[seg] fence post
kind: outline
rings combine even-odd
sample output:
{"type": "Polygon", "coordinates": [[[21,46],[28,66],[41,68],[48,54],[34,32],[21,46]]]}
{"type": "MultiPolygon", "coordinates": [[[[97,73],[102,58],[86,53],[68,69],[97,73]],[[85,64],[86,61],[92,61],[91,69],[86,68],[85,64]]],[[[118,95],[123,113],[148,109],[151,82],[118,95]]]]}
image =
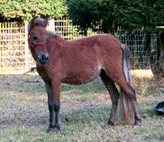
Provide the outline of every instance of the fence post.
{"type": "Polygon", "coordinates": [[[28,24],[29,23],[25,22],[25,71],[26,73],[29,69],[29,55],[28,42],[28,24]]]}
{"type": "Polygon", "coordinates": [[[51,18],[49,21],[49,25],[48,25],[47,29],[53,32],[55,32],[55,23],[54,19],[51,18]]]}

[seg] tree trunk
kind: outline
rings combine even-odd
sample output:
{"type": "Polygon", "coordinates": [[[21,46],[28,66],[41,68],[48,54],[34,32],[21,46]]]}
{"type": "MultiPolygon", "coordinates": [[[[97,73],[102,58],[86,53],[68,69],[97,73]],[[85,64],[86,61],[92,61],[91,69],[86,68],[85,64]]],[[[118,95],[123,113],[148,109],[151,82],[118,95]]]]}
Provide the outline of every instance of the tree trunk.
{"type": "Polygon", "coordinates": [[[151,48],[150,45],[152,45],[151,42],[151,37],[148,33],[147,40],[147,45],[146,47],[148,55],[150,55],[150,66],[153,73],[155,77],[159,78],[163,78],[164,76],[164,29],[160,29],[158,32],[157,37],[157,60],[154,59],[153,53],[151,48]]]}
{"type": "Polygon", "coordinates": [[[84,29],[84,35],[87,36],[87,33],[88,29],[84,29]]]}
{"type": "Polygon", "coordinates": [[[163,76],[164,74],[164,29],[161,29],[158,35],[157,42],[157,49],[158,47],[157,54],[159,56],[156,56],[160,58],[158,58],[160,69],[162,70],[163,76]]]}

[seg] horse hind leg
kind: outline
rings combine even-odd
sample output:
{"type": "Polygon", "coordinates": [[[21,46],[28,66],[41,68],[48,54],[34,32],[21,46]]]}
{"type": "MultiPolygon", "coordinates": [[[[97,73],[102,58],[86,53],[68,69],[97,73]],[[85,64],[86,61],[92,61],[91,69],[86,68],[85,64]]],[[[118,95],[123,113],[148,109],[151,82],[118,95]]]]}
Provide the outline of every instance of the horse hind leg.
{"type": "MultiPolygon", "coordinates": [[[[125,103],[126,106],[127,105],[129,104],[126,104],[128,102],[131,106],[128,107],[132,107],[133,115],[134,113],[134,118],[135,120],[134,125],[139,125],[141,122],[141,120],[138,107],[135,91],[131,85],[127,82],[123,74],[122,76],[120,73],[118,73],[118,77],[117,78],[113,78],[111,75],[110,79],[114,81],[112,82],[116,82],[119,85],[121,89],[120,96],[119,95],[120,101],[126,102],[125,103]],[[122,98],[121,99],[121,95],[124,95],[124,97],[122,98]],[[123,99],[124,99],[125,100],[120,100],[123,99]]],[[[121,118],[125,118],[125,116],[128,116],[129,110],[127,109],[123,109],[121,110],[121,105],[120,107],[120,111],[123,111],[122,113],[123,115],[122,114],[121,118]]],[[[114,97],[114,96],[116,93],[113,93],[114,95],[111,95],[111,98],[114,97]]],[[[105,72],[107,77],[109,78],[106,72],[105,70],[105,72]]],[[[112,93],[111,91],[111,89],[107,89],[110,90],[111,93],[110,94],[112,93]]],[[[115,101],[116,98],[112,99],[115,101]]],[[[129,120],[133,118],[128,118],[129,120]]],[[[114,104],[113,102],[112,105],[114,104]]],[[[126,120],[125,122],[127,122],[126,120]]],[[[117,72],[116,73],[117,75],[117,72]]]]}
{"type": "Polygon", "coordinates": [[[116,115],[118,103],[119,94],[117,89],[114,83],[106,74],[104,70],[102,70],[100,74],[100,78],[101,78],[109,93],[111,97],[112,103],[112,107],[110,117],[108,123],[110,125],[114,125],[116,119],[116,115]]]}
{"type": "MultiPolygon", "coordinates": [[[[131,82],[127,77],[126,79],[126,74],[129,75],[130,75],[129,70],[130,69],[129,64],[129,59],[128,59],[129,57],[123,54],[122,64],[127,66],[126,71],[124,67],[119,66],[119,64],[116,65],[118,66],[113,66],[112,71],[111,68],[107,63],[106,66],[104,69],[104,71],[107,77],[111,79],[112,81],[117,83],[120,87],[123,93],[121,94],[125,96],[124,98],[125,102],[130,102],[132,108],[133,114],[135,116],[133,116],[135,120],[134,125],[137,125],[141,123],[141,118],[139,112],[136,96],[135,91],[131,85],[130,86],[131,82]],[[126,72],[127,71],[129,72],[126,72]]],[[[127,115],[125,114],[129,113],[129,110],[123,110],[125,109],[121,110],[125,112],[121,113],[127,115]]],[[[127,54],[126,52],[125,54],[127,54]]],[[[131,119],[130,117],[129,119],[131,119]]]]}

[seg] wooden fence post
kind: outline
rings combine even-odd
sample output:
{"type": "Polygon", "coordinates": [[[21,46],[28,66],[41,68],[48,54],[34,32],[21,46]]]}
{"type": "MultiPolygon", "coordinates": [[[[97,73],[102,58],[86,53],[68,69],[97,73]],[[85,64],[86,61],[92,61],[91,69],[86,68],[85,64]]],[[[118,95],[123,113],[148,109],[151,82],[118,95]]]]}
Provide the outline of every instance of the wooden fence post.
{"type": "Polygon", "coordinates": [[[28,24],[29,23],[25,22],[25,71],[26,73],[29,69],[29,55],[28,42],[28,24]]]}
{"type": "Polygon", "coordinates": [[[55,32],[55,23],[54,19],[50,19],[49,21],[49,25],[48,25],[47,29],[53,32],[55,32]]]}

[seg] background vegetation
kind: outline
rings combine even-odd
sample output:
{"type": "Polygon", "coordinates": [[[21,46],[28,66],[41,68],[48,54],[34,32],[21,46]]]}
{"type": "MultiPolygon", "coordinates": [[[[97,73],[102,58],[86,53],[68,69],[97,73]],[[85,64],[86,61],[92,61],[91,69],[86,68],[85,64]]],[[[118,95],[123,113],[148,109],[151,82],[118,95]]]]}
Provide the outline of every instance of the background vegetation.
{"type": "Polygon", "coordinates": [[[62,16],[67,15],[67,7],[65,3],[65,0],[4,0],[0,1],[0,16],[1,22],[6,21],[6,20],[11,21],[15,20],[20,22],[29,21],[32,17],[37,16],[45,17],[50,16],[57,18],[62,16]]]}
{"type": "Polygon", "coordinates": [[[115,33],[119,27],[126,30],[130,30],[133,28],[143,28],[147,29],[148,32],[150,32],[156,28],[156,26],[164,24],[164,13],[163,15],[164,7],[164,1],[160,0],[150,1],[152,0],[135,0],[131,1],[127,0],[67,0],[68,4],[68,13],[70,17],[75,25],[80,25],[81,30],[87,30],[88,28],[92,28],[95,30],[100,29],[98,30],[102,30],[105,33],[115,33]]]}
{"type": "Polygon", "coordinates": [[[106,33],[114,33],[119,26],[124,29],[129,30],[133,28],[145,28],[149,31],[164,23],[164,17],[163,13],[164,9],[164,0],[135,0],[131,1],[127,0],[45,0],[2,0],[0,3],[0,17],[1,21],[12,20],[17,20],[22,22],[30,19],[34,16],[39,16],[43,17],[50,16],[56,18],[68,15],[73,21],[73,25],[80,25],[80,29],[86,32],[87,28],[91,28],[95,30],[100,30],[106,33]]]}

